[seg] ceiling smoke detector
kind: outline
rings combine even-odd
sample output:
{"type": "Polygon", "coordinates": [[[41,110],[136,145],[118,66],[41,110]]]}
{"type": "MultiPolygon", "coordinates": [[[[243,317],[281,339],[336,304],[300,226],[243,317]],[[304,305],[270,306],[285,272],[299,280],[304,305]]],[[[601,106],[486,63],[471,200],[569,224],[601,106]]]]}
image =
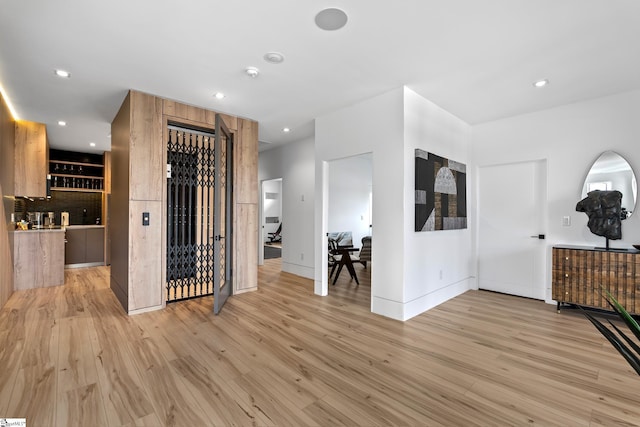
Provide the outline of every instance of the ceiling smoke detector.
{"type": "Polygon", "coordinates": [[[340,29],[346,25],[348,18],[345,12],[339,9],[335,8],[328,8],[321,11],[316,15],[315,20],[316,25],[321,29],[328,31],[332,31],[340,29]]]}
{"type": "Polygon", "coordinates": [[[279,64],[283,62],[284,60],[284,55],[278,52],[268,52],[263,57],[265,61],[274,64],[279,64]]]}
{"type": "Polygon", "coordinates": [[[245,69],[245,72],[248,76],[252,78],[256,78],[259,74],[259,69],[255,67],[250,66],[245,69]]]}

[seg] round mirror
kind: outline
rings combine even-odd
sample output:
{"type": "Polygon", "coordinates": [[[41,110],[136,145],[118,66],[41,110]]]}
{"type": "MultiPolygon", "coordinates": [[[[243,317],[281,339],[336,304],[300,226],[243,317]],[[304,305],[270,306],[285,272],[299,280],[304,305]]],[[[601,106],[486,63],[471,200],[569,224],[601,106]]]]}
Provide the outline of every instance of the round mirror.
{"type": "Polygon", "coordinates": [[[596,190],[619,190],[623,195],[621,204],[623,212],[622,219],[626,219],[632,214],[635,209],[637,194],[637,184],[635,175],[629,163],[620,155],[612,151],[606,151],[600,155],[593,165],[588,173],[583,186],[582,197],[586,197],[588,192],[596,190]]]}

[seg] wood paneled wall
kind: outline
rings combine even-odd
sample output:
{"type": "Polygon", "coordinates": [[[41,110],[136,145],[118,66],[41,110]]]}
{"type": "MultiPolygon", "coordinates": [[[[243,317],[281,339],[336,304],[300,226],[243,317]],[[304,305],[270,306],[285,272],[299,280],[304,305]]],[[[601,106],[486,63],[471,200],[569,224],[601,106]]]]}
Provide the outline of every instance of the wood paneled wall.
{"type": "Polygon", "coordinates": [[[14,159],[15,123],[7,106],[0,93],[0,197],[3,201],[0,205],[0,307],[3,307],[13,292],[14,282],[14,273],[10,237],[8,227],[10,219],[10,215],[14,208],[13,192],[14,186],[14,159]]]}
{"type": "MultiPolygon", "coordinates": [[[[181,123],[202,128],[214,129],[216,112],[134,91],[130,91],[112,125],[112,177],[111,182],[112,190],[110,226],[112,234],[111,253],[112,287],[126,311],[131,314],[161,308],[165,305],[166,209],[166,143],[163,137],[163,130],[167,122],[181,123]],[[150,212],[151,225],[142,227],[142,212],[150,212]]],[[[222,114],[225,123],[235,136],[234,167],[235,174],[234,193],[235,230],[234,269],[235,273],[234,293],[257,289],[257,261],[256,242],[258,230],[257,205],[257,144],[258,128],[256,122],[222,114]]]]}
{"type": "Polygon", "coordinates": [[[235,252],[241,256],[234,258],[234,293],[239,293],[257,290],[257,267],[258,263],[257,244],[259,224],[258,219],[258,187],[257,183],[258,165],[258,122],[238,118],[238,128],[234,153],[234,199],[235,205],[234,242],[235,252]]]}
{"type": "Polygon", "coordinates": [[[15,177],[14,190],[13,194],[19,196],[31,196],[46,197],[46,176],[48,169],[48,147],[46,131],[46,125],[40,123],[25,121],[18,121],[15,125],[15,177]]]}
{"type": "Polygon", "coordinates": [[[110,287],[124,308],[128,311],[129,254],[129,150],[131,119],[130,109],[131,96],[128,94],[113,121],[111,127],[111,191],[109,221],[109,230],[111,237],[110,259],[111,263],[110,287]]]}

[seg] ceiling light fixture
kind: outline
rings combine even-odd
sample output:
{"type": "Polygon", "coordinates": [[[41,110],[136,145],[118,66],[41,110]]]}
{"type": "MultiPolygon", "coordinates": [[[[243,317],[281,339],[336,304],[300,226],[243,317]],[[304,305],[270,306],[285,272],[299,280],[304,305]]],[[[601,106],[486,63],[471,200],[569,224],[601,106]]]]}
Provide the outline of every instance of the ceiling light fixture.
{"type": "Polygon", "coordinates": [[[259,69],[255,67],[251,66],[245,69],[245,73],[250,77],[252,78],[256,78],[259,74],[259,69]]]}
{"type": "Polygon", "coordinates": [[[218,92],[217,91],[214,95],[215,98],[219,100],[224,99],[225,97],[224,93],[218,92]]]}
{"type": "Polygon", "coordinates": [[[61,126],[66,126],[67,123],[64,121],[58,121],[58,125],[61,126]]]}
{"type": "Polygon", "coordinates": [[[546,79],[542,79],[544,80],[539,80],[533,83],[534,86],[538,88],[541,88],[547,86],[549,83],[550,82],[546,79]]]}
{"type": "Polygon", "coordinates": [[[289,133],[291,130],[290,128],[286,127],[285,127],[281,130],[285,133],[289,133]]]}
{"type": "Polygon", "coordinates": [[[58,69],[56,69],[55,72],[56,75],[63,78],[70,78],[71,74],[71,73],[64,70],[58,69]]]}
{"type": "Polygon", "coordinates": [[[89,142],[91,143],[89,144],[91,147],[95,147],[97,145],[93,142],[89,142]]]}
{"type": "Polygon", "coordinates": [[[283,62],[284,60],[284,55],[278,52],[268,52],[263,57],[265,61],[274,64],[279,64],[283,62]]]}
{"type": "Polygon", "coordinates": [[[319,12],[315,17],[315,22],[317,26],[321,29],[328,31],[332,31],[340,29],[346,25],[348,18],[345,12],[339,9],[335,8],[328,8],[319,12]]]}

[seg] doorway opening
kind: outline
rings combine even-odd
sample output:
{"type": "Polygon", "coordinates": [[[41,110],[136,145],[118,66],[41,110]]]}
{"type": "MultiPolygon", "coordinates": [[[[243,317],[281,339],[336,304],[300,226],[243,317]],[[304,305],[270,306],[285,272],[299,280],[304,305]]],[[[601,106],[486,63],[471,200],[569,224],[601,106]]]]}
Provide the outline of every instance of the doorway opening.
{"type": "Polygon", "coordinates": [[[277,259],[282,259],[282,252],[284,228],[283,213],[283,181],[281,177],[276,179],[266,180],[262,182],[262,213],[261,217],[262,227],[261,242],[262,254],[262,260],[277,259]]]}
{"type": "Polygon", "coordinates": [[[218,313],[231,292],[232,284],[231,264],[233,235],[232,222],[232,180],[233,174],[232,137],[220,118],[216,115],[216,128],[213,132],[209,129],[197,129],[170,122],[166,128],[167,154],[167,173],[166,280],[166,301],[169,302],[214,295],[214,312],[218,313]]]}
{"type": "Polygon", "coordinates": [[[373,242],[373,219],[372,152],[335,160],[328,162],[328,204],[327,208],[328,254],[326,265],[328,269],[328,292],[337,295],[343,295],[370,307],[371,299],[371,257],[373,242]]]}

